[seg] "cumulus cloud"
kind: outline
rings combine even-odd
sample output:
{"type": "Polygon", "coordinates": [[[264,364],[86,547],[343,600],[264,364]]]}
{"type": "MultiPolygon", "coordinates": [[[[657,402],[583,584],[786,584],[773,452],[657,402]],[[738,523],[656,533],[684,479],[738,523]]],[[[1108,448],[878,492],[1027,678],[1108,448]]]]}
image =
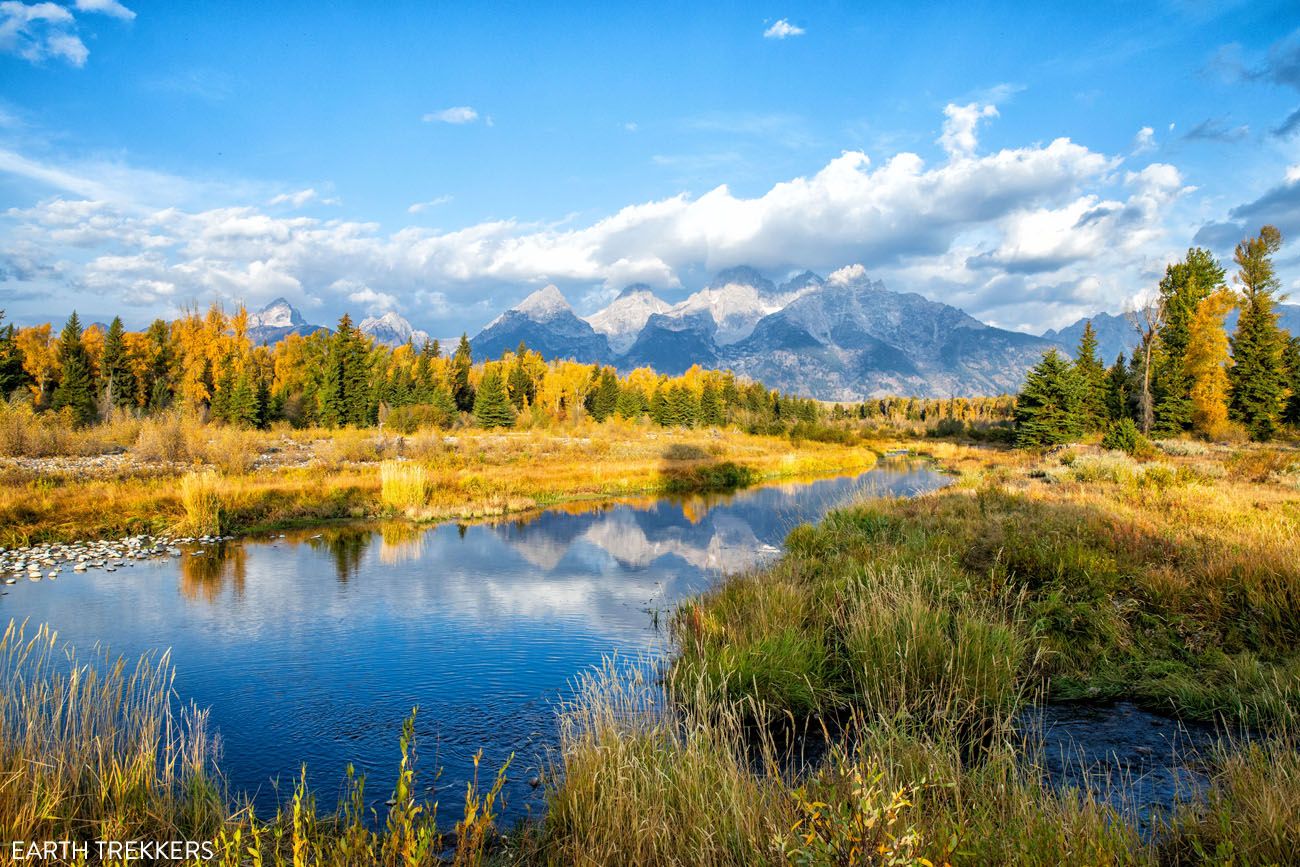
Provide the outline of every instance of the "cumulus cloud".
{"type": "Polygon", "coordinates": [[[471,106],[454,106],[423,115],[422,120],[427,123],[436,122],[459,125],[472,123],[479,119],[479,113],[471,106]]]}
{"type": "Polygon", "coordinates": [[[75,6],[78,11],[98,13],[126,20],[133,20],[137,14],[116,0],[76,0],[75,6]]]}
{"type": "Polygon", "coordinates": [[[998,116],[997,107],[991,104],[970,103],[966,105],[947,104],[944,111],[945,117],[941,136],[937,141],[951,157],[967,157],[973,154],[977,146],[976,130],[981,120],[998,116]]]}
{"type": "Polygon", "coordinates": [[[1132,149],[1132,154],[1136,156],[1150,152],[1156,148],[1156,144],[1153,127],[1145,126],[1139,130],[1135,136],[1132,149]]]}
{"type": "Polygon", "coordinates": [[[764,38],[773,39],[784,39],[797,36],[804,35],[806,31],[802,28],[792,24],[787,20],[783,18],[778,20],[766,29],[763,34],[764,38]]]}
{"type": "MultiPolygon", "coordinates": [[[[8,277],[6,292],[43,285],[164,309],[191,300],[223,299],[262,303],[278,295],[320,298],[324,317],[361,303],[371,310],[398,309],[421,325],[448,318],[439,328],[473,330],[531,288],[553,281],[578,296],[598,297],[636,281],[667,289],[696,286],[722,268],[745,264],[776,273],[798,266],[829,272],[854,262],[895,289],[919,291],[963,306],[977,316],[1014,310],[1015,324],[1065,315],[1073,291],[1090,302],[1108,295],[1115,305],[1166,253],[1166,218],[1174,203],[1189,190],[1174,165],[1159,164],[1121,173],[1123,158],[1097,152],[1066,138],[977,155],[975,125],[997,114],[991,105],[972,104],[947,111],[948,159],[932,163],[905,151],[876,163],[861,151],[846,151],[810,175],[785,180],[756,196],[739,196],[727,186],[635,204],[583,225],[494,220],[447,231],[415,226],[385,232],[372,223],[266,211],[254,206],[152,207],[139,199],[125,169],[100,175],[125,179],[121,184],[89,180],[84,174],[0,151],[0,171],[14,172],[59,191],[55,197],[0,213],[0,262],[20,259],[27,282],[8,277]]],[[[312,200],[306,191],[279,194],[283,205],[312,200]]]]}

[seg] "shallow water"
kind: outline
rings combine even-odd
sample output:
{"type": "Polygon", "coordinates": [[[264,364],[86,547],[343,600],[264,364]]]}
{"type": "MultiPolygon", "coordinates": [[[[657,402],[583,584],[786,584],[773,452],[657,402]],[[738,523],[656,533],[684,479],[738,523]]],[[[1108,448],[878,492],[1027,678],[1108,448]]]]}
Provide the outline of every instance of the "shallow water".
{"type": "Polygon", "coordinates": [[[332,808],[348,762],[367,775],[367,796],[382,804],[395,782],[401,722],[417,704],[421,785],[432,786],[435,767],[444,769],[435,789],[445,814],[458,810],[476,751],[482,748],[485,782],[513,751],[506,814],[513,819],[539,807],[539,796],[526,783],[555,732],[555,706],[573,676],[613,653],[635,656],[663,651],[662,613],[729,573],[758,565],[776,555],[788,530],[858,496],[911,494],[942,486],[947,478],[919,463],[887,462],[860,476],[766,486],[730,495],[666,498],[556,508],[515,520],[470,525],[337,527],[234,542],[203,552],[190,547],[181,559],[140,562],[114,572],[65,573],[57,580],[14,584],[0,601],[0,617],[48,623],[81,650],[100,643],[127,657],[171,647],[179,699],[208,708],[223,745],[221,764],[233,789],[254,794],[261,813],[290,791],[304,761],[323,808],[332,808]]]}

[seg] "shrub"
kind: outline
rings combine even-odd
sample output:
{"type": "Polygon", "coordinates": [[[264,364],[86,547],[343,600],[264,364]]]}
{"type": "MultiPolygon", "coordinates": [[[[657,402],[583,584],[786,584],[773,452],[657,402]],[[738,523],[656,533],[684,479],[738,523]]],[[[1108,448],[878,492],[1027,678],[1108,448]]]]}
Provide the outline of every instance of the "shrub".
{"type": "Polygon", "coordinates": [[[192,456],[191,444],[195,433],[186,419],[178,412],[173,411],[159,415],[144,421],[137,436],[133,450],[138,459],[151,462],[180,463],[189,461],[192,456]]]}
{"type": "Polygon", "coordinates": [[[245,473],[252,469],[260,451],[258,447],[257,434],[245,429],[234,427],[221,427],[214,430],[204,449],[206,461],[226,473],[233,474],[245,473]]]}
{"type": "Polygon", "coordinates": [[[937,423],[934,428],[929,431],[928,435],[936,438],[955,437],[963,436],[966,432],[966,423],[962,420],[950,418],[944,418],[937,423]]]}

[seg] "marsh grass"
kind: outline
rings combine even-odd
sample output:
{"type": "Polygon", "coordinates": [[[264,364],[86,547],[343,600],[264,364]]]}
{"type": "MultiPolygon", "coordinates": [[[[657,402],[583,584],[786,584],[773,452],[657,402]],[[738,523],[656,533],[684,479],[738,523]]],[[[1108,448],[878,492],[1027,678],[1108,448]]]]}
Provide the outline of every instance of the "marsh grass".
{"type": "Polygon", "coordinates": [[[405,512],[424,508],[428,503],[430,483],[426,469],[422,464],[411,462],[390,460],[382,463],[380,468],[381,484],[381,502],[385,508],[398,512],[405,512]]]}
{"type": "Polygon", "coordinates": [[[188,472],[180,481],[180,497],[185,516],[179,527],[180,531],[191,536],[216,536],[222,534],[224,513],[222,477],[212,469],[188,472]]]}

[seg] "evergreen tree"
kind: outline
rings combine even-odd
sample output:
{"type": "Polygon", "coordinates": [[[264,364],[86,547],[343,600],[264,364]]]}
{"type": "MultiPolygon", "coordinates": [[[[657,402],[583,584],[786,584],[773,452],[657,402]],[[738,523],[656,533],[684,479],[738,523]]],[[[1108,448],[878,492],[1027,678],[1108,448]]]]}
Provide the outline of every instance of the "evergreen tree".
{"type": "Polygon", "coordinates": [[[82,329],[75,310],[64,326],[59,339],[58,358],[60,369],[60,379],[52,398],[52,408],[59,411],[66,407],[71,409],[74,422],[80,426],[92,423],[97,417],[90,359],[82,343],[82,329]]]}
{"type": "Polygon", "coordinates": [[[536,385],[523,364],[522,355],[516,357],[516,359],[511,368],[507,383],[508,394],[513,405],[518,409],[522,409],[526,404],[531,405],[535,400],[536,385]]]}
{"type": "Polygon", "coordinates": [[[214,389],[209,402],[210,417],[214,420],[229,423],[233,421],[231,413],[232,397],[236,382],[236,376],[233,360],[229,355],[221,360],[216,379],[214,389]]]}
{"type": "Polygon", "coordinates": [[[724,417],[722,403],[718,392],[711,383],[706,383],[703,388],[700,399],[699,410],[699,418],[702,425],[712,427],[721,427],[724,423],[724,417]]]}
{"type": "Polygon", "coordinates": [[[586,402],[586,408],[595,421],[602,422],[614,414],[618,400],[619,386],[617,378],[612,370],[605,367],[600,373],[595,387],[589,392],[586,402]]]}
{"type": "Polygon", "coordinates": [[[505,384],[497,370],[491,369],[485,373],[477,389],[473,411],[477,423],[483,428],[512,427],[515,422],[515,411],[508,397],[505,384]]]}
{"type": "Polygon", "coordinates": [[[667,389],[660,384],[654,391],[649,402],[648,411],[651,418],[654,422],[662,426],[667,426],[671,423],[668,414],[667,389]]]}
{"type": "Polygon", "coordinates": [[[1107,404],[1107,371],[1097,357],[1097,337],[1091,321],[1088,321],[1080,340],[1074,365],[1082,389],[1081,410],[1085,430],[1103,430],[1109,420],[1110,415],[1107,404]]]}
{"type": "Polygon", "coordinates": [[[1192,320],[1199,304],[1223,283],[1225,272],[1208,250],[1192,247],[1183,261],[1169,265],[1159,287],[1161,308],[1163,312],[1157,349],[1153,360],[1152,385],[1154,429],[1159,434],[1173,435],[1188,429],[1192,423],[1193,407],[1191,396],[1192,379],[1185,368],[1185,358],[1192,320]]]}
{"type": "Polygon", "coordinates": [[[626,420],[638,418],[646,409],[646,401],[644,395],[638,388],[631,386],[620,388],[615,410],[619,417],[626,420]]]}
{"type": "Polygon", "coordinates": [[[1287,377],[1287,385],[1289,392],[1283,415],[1283,422],[1293,426],[1300,426],[1300,335],[1290,337],[1284,354],[1287,377]]]}
{"type": "Polygon", "coordinates": [[[261,414],[258,398],[258,389],[246,368],[235,378],[227,405],[227,418],[230,423],[245,427],[258,427],[261,414]]]}
{"type": "Polygon", "coordinates": [[[4,311],[0,309],[0,400],[6,400],[14,391],[31,381],[23,366],[23,355],[16,339],[16,331],[13,324],[4,325],[4,311]]]}
{"type": "Polygon", "coordinates": [[[112,405],[118,407],[130,407],[136,403],[135,381],[130,369],[124,338],[124,329],[120,317],[114,317],[106,335],[101,356],[99,390],[109,397],[112,405]]]}
{"type": "Polygon", "coordinates": [[[474,389],[470,382],[470,371],[472,367],[472,351],[467,335],[463,333],[458,346],[452,358],[451,369],[451,384],[452,396],[459,410],[463,412],[471,411],[475,403],[475,396],[474,389]]]}
{"type": "Polygon", "coordinates": [[[1081,410],[1082,388],[1076,371],[1055,349],[1044,354],[1042,361],[1030,372],[1016,401],[1015,418],[1016,444],[1020,447],[1048,446],[1068,442],[1078,437],[1083,429],[1081,410]]]}
{"type": "Polygon", "coordinates": [[[1229,407],[1232,417],[1245,425],[1252,438],[1263,441],[1274,436],[1281,415],[1284,390],[1283,354],[1285,343],[1284,332],[1277,326],[1278,315],[1274,308],[1275,294],[1281,285],[1273,269],[1272,257],[1280,248],[1282,239],[1279,231],[1271,225],[1263,227],[1258,237],[1244,240],[1237,245],[1234,257],[1239,269],[1235,279],[1241,286],[1241,311],[1231,343],[1234,364],[1229,371],[1229,407]]]}
{"type": "Polygon", "coordinates": [[[146,376],[147,406],[152,412],[164,409],[171,404],[174,392],[171,377],[173,359],[167,323],[160,319],[154,321],[146,332],[146,337],[148,341],[151,360],[146,376]]]}
{"type": "Polygon", "coordinates": [[[1131,401],[1132,391],[1129,370],[1125,355],[1121,352],[1112,366],[1107,370],[1106,379],[1106,406],[1109,417],[1112,421],[1131,416],[1131,401]]]}

